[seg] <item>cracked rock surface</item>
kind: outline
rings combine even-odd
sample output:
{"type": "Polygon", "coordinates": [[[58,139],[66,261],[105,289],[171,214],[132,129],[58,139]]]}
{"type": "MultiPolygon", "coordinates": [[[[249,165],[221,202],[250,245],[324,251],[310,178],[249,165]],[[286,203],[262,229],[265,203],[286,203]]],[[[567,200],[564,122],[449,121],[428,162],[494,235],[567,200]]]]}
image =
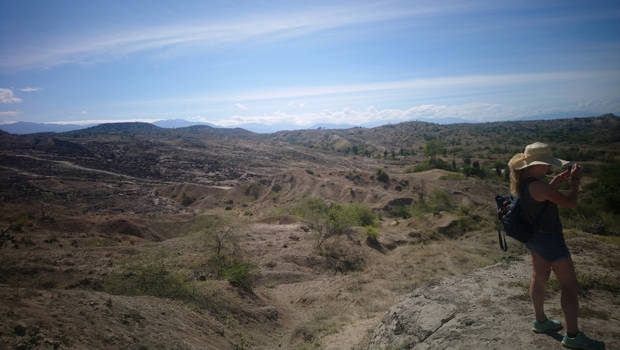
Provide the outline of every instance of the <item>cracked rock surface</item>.
{"type": "MultiPolygon", "coordinates": [[[[533,316],[527,294],[527,282],[530,278],[529,261],[518,261],[507,264],[501,263],[477,270],[469,275],[444,278],[414,291],[390,308],[377,328],[367,349],[378,350],[412,349],[416,350],[431,349],[559,349],[562,333],[536,335],[530,329],[533,316]]],[[[554,297],[552,301],[547,301],[548,308],[559,307],[559,298],[554,297]]]]}

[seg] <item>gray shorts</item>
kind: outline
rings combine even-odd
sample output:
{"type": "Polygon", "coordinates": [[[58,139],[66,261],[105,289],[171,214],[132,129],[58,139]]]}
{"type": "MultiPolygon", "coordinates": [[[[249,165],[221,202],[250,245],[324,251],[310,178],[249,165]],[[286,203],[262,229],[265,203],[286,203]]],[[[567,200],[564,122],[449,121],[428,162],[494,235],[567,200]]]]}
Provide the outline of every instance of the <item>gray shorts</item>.
{"type": "Polygon", "coordinates": [[[566,244],[562,233],[535,233],[532,237],[526,244],[526,246],[529,250],[534,252],[541,256],[545,261],[552,262],[557,261],[570,256],[571,255],[566,244]]]}

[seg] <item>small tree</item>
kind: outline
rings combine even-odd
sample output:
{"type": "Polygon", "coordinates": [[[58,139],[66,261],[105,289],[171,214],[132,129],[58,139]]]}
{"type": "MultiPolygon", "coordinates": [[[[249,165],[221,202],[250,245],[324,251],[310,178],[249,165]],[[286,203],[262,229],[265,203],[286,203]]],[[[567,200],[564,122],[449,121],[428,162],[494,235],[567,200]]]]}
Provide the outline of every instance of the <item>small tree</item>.
{"type": "Polygon", "coordinates": [[[424,152],[425,156],[430,158],[431,162],[435,162],[438,155],[443,154],[444,150],[444,147],[440,140],[432,140],[427,142],[426,141],[424,148],[424,152]]]}
{"type": "Polygon", "coordinates": [[[377,176],[377,180],[381,182],[387,183],[390,181],[389,176],[383,169],[379,168],[377,168],[377,173],[376,171],[377,176]]]}
{"type": "Polygon", "coordinates": [[[218,278],[222,277],[225,260],[224,250],[226,247],[226,245],[231,245],[233,246],[232,250],[234,250],[234,244],[232,241],[233,229],[229,227],[222,230],[215,231],[214,238],[215,243],[214,245],[215,259],[217,274],[218,278]]]}

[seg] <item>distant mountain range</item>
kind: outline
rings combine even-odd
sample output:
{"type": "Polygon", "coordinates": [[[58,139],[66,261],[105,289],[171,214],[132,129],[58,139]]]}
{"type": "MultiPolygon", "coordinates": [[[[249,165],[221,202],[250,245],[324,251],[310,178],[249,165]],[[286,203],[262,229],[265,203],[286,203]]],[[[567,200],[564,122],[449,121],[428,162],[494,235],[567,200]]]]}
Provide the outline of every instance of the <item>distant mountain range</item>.
{"type": "MultiPolygon", "coordinates": [[[[47,123],[17,122],[10,124],[0,124],[0,130],[13,134],[54,133],[60,133],[89,128],[98,124],[81,125],[73,124],[55,124],[47,123]]],[[[298,126],[292,124],[288,125],[266,125],[255,123],[238,125],[237,128],[244,129],[256,133],[273,133],[284,130],[295,130],[302,129],[298,126]]],[[[221,128],[218,126],[210,123],[202,122],[194,122],[181,119],[171,119],[169,120],[163,120],[152,123],[154,125],[161,128],[173,129],[199,125],[208,126],[214,128],[221,128]]],[[[357,127],[370,128],[392,123],[384,123],[345,124],[322,123],[303,128],[304,129],[347,129],[357,127]]],[[[588,113],[575,113],[557,113],[525,117],[517,119],[522,121],[541,120],[562,119],[588,116],[588,113]]],[[[422,118],[411,120],[445,125],[449,124],[472,123],[480,123],[477,121],[455,118],[430,119],[422,118]]]]}
{"type": "Polygon", "coordinates": [[[0,130],[13,134],[23,134],[42,133],[47,132],[60,133],[75,130],[86,128],[94,125],[61,124],[34,123],[32,122],[17,122],[10,124],[4,124],[0,125],[0,130]]]}

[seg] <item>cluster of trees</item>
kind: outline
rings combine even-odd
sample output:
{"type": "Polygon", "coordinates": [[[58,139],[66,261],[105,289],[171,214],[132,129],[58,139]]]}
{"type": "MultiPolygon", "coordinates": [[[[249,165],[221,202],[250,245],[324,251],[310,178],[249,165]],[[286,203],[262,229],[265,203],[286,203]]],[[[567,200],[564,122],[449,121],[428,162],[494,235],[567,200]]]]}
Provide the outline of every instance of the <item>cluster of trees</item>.
{"type": "MultiPolygon", "coordinates": [[[[439,156],[446,156],[448,150],[440,140],[432,140],[425,143],[424,150],[424,154],[428,159],[408,169],[407,172],[418,172],[433,169],[442,169],[450,171],[459,171],[454,157],[451,163],[444,160],[439,156]]],[[[473,162],[468,154],[463,157],[463,165],[459,170],[466,176],[484,178],[494,176],[503,177],[507,179],[507,166],[505,162],[496,161],[492,168],[487,169],[481,165],[479,161],[475,160],[473,162]]]]}

